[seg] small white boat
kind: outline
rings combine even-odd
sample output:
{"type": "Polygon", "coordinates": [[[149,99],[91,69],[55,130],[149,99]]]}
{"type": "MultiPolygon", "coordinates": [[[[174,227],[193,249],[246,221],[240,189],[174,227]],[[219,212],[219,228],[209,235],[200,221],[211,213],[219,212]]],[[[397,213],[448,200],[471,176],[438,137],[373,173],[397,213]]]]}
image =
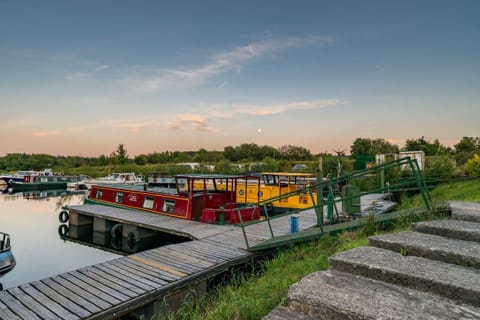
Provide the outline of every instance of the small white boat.
{"type": "Polygon", "coordinates": [[[91,179],[83,179],[83,183],[90,189],[92,185],[97,184],[122,184],[141,185],[145,184],[143,176],[139,176],[135,175],[132,171],[131,173],[113,173],[106,177],[97,178],[91,179]]]}

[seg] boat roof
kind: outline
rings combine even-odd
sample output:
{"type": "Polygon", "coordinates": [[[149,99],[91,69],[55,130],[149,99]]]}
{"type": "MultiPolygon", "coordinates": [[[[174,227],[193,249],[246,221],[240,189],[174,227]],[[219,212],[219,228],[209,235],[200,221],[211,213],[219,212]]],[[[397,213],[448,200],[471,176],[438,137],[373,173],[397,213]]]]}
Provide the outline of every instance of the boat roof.
{"type": "Polygon", "coordinates": [[[269,175],[284,176],[303,177],[314,177],[317,175],[310,173],[305,173],[293,172],[295,173],[289,172],[262,172],[262,175],[269,175]]]}
{"type": "Polygon", "coordinates": [[[248,178],[259,179],[259,177],[247,175],[237,175],[217,174],[178,174],[180,175],[175,175],[175,178],[199,179],[244,179],[248,178]]]}

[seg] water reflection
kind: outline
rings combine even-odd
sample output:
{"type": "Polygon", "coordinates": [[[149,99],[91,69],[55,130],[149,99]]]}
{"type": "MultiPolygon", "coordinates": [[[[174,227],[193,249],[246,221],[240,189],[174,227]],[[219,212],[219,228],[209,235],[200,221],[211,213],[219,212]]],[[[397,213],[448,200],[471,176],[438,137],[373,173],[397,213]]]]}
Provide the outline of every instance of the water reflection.
{"type": "Polygon", "coordinates": [[[58,234],[58,215],[62,207],[66,205],[74,205],[83,203],[85,191],[53,190],[44,191],[37,191],[13,193],[0,193],[0,231],[10,234],[12,251],[16,260],[16,267],[3,276],[0,280],[4,288],[8,288],[86,266],[110,260],[120,256],[109,252],[60,238],[58,234]]]}

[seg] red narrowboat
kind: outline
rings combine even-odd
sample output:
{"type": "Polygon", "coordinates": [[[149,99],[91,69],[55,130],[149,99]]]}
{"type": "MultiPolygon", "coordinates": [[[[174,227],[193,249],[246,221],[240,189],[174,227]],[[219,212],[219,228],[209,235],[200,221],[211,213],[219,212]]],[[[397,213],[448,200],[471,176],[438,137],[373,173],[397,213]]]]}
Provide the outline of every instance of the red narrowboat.
{"type": "Polygon", "coordinates": [[[174,176],[176,188],[163,188],[133,185],[117,184],[119,185],[103,184],[92,185],[89,195],[85,202],[141,210],[181,219],[199,221],[204,223],[227,224],[237,224],[243,222],[255,221],[260,219],[260,208],[258,204],[259,198],[253,204],[250,195],[247,202],[247,192],[237,192],[237,185],[243,187],[254,184],[257,189],[260,185],[259,177],[239,175],[222,175],[212,174],[208,175],[196,174],[174,176]],[[244,197],[244,199],[237,198],[244,197]]]}

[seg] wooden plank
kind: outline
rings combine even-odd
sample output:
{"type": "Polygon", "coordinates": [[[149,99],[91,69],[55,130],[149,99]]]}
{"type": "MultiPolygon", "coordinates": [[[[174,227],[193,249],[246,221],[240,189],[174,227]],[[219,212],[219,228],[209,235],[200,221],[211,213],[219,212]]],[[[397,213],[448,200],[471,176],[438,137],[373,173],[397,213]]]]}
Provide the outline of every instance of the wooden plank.
{"type": "Polygon", "coordinates": [[[207,239],[202,240],[189,242],[183,244],[189,248],[194,248],[222,259],[227,261],[233,257],[246,255],[245,251],[237,249],[238,248],[228,247],[220,243],[213,242],[207,239]]]}
{"type": "Polygon", "coordinates": [[[126,258],[128,258],[145,264],[150,266],[167,272],[177,276],[180,277],[184,277],[188,275],[184,273],[173,269],[169,267],[151,260],[142,257],[137,254],[138,255],[131,255],[126,258]]]}
{"type": "Polygon", "coordinates": [[[159,280],[159,281],[163,281],[167,284],[179,279],[179,277],[165,272],[161,270],[131,259],[124,259],[117,261],[120,265],[124,265],[135,269],[142,273],[146,274],[159,280]]]}
{"type": "Polygon", "coordinates": [[[84,287],[90,291],[93,289],[96,289],[98,293],[97,293],[99,297],[110,299],[109,296],[114,299],[115,302],[112,304],[118,304],[127,300],[129,300],[129,296],[125,295],[110,288],[96,281],[97,280],[86,276],[76,270],[68,273],[79,281],[84,283],[84,287]]]}
{"type": "Polygon", "coordinates": [[[160,251],[154,252],[152,251],[142,252],[141,256],[148,259],[154,260],[165,265],[170,267],[175,270],[186,273],[186,274],[190,274],[194,273],[203,269],[203,268],[192,265],[178,259],[170,256],[160,251]]]}
{"type": "Polygon", "coordinates": [[[101,291],[76,278],[69,274],[62,274],[61,276],[57,276],[52,279],[56,282],[83,297],[103,310],[103,309],[107,309],[113,305],[117,304],[121,301],[109,295],[101,292],[101,291]]]}
{"type": "Polygon", "coordinates": [[[134,265],[137,269],[156,277],[169,283],[173,282],[179,279],[180,277],[176,275],[169,273],[154,267],[133,259],[129,259],[127,256],[127,258],[122,260],[121,262],[130,266],[134,265]]]}
{"type": "Polygon", "coordinates": [[[31,320],[35,320],[40,319],[33,311],[28,308],[13,296],[8,291],[1,291],[0,294],[0,301],[6,305],[11,311],[17,315],[22,319],[31,320]]]}
{"type": "Polygon", "coordinates": [[[100,275],[95,269],[91,268],[77,269],[78,274],[84,277],[84,279],[90,279],[91,283],[101,290],[109,293],[118,297],[122,295],[128,298],[125,299],[136,297],[141,293],[133,291],[127,286],[120,284],[116,281],[113,281],[109,276],[104,274],[100,275]]]}
{"type": "Polygon", "coordinates": [[[197,250],[195,250],[192,248],[183,246],[176,245],[171,247],[174,248],[175,252],[178,252],[183,254],[186,255],[194,256],[208,262],[213,265],[216,264],[220,263],[225,261],[225,259],[221,259],[197,250]]]}
{"type": "Polygon", "coordinates": [[[141,279],[145,282],[147,281],[156,287],[156,288],[161,287],[169,283],[169,282],[159,278],[157,272],[155,277],[152,273],[147,270],[142,268],[128,261],[121,262],[116,260],[115,264],[110,264],[108,268],[117,268],[122,271],[136,276],[141,279]]]}
{"type": "Polygon", "coordinates": [[[96,267],[106,271],[115,272],[120,277],[130,282],[134,282],[138,285],[141,285],[146,291],[158,288],[161,286],[158,282],[151,281],[149,278],[144,275],[139,276],[135,271],[130,268],[127,272],[125,269],[111,263],[104,263],[96,265],[96,267]]]}
{"type": "MultiPolygon", "coordinates": [[[[71,301],[72,301],[79,305],[83,308],[85,308],[88,312],[93,313],[99,312],[101,309],[97,306],[89,301],[85,300],[89,298],[87,295],[84,300],[84,298],[78,294],[82,294],[81,292],[74,292],[62,286],[50,278],[47,278],[40,281],[53,290],[59,293],[71,301]]],[[[74,312],[78,314],[75,310],[73,309],[74,312]]],[[[83,294],[85,297],[85,292],[83,294]]]]}
{"type": "Polygon", "coordinates": [[[200,270],[200,269],[188,266],[181,262],[176,261],[169,258],[165,255],[164,255],[157,253],[152,253],[148,252],[144,254],[143,253],[142,257],[156,262],[162,264],[179,272],[182,272],[188,275],[195,273],[195,272],[200,270]]]}
{"type": "Polygon", "coordinates": [[[19,288],[35,300],[41,305],[56,314],[58,318],[70,320],[78,319],[78,315],[73,314],[68,310],[63,307],[51,298],[59,298],[59,295],[55,296],[47,296],[29,283],[20,286],[19,288]]]}
{"type": "Polygon", "coordinates": [[[116,271],[106,267],[101,264],[96,265],[92,266],[89,270],[105,278],[138,294],[143,294],[154,289],[155,287],[145,284],[140,281],[131,279],[129,274],[120,274],[116,271]]]}
{"type": "Polygon", "coordinates": [[[181,244],[176,247],[176,249],[184,249],[189,251],[187,252],[199,252],[203,256],[207,256],[212,259],[215,259],[216,263],[222,263],[227,261],[235,255],[230,252],[226,252],[221,250],[221,246],[218,246],[218,249],[216,250],[208,244],[204,242],[206,240],[201,240],[202,242],[195,241],[195,243],[181,244]]]}
{"type": "Polygon", "coordinates": [[[8,292],[16,299],[29,309],[35,313],[41,318],[48,319],[56,319],[59,317],[53,313],[42,305],[36,301],[30,296],[27,294],[25,294],[20,288],[17,287],[8,289],[8,292]]]}
{"type": "Polygon", "coordinates": [[[8,319],[15,320],[20,319],[18,316],[8,309],[8,308],[5,304],[0,301],[0,319],[8,319]]]}
{"type": "Polygon", "coordinates": [[[175,246],[172,246],[168,247],[162,247],[162,251],[167,253],[167,254],[176,258],[194,264],[207,268],[215,264],[215,263],[211,262],[211,261],[199,258],[190,254],[186,254],[180,251],[176,250],[175,246]]]}

